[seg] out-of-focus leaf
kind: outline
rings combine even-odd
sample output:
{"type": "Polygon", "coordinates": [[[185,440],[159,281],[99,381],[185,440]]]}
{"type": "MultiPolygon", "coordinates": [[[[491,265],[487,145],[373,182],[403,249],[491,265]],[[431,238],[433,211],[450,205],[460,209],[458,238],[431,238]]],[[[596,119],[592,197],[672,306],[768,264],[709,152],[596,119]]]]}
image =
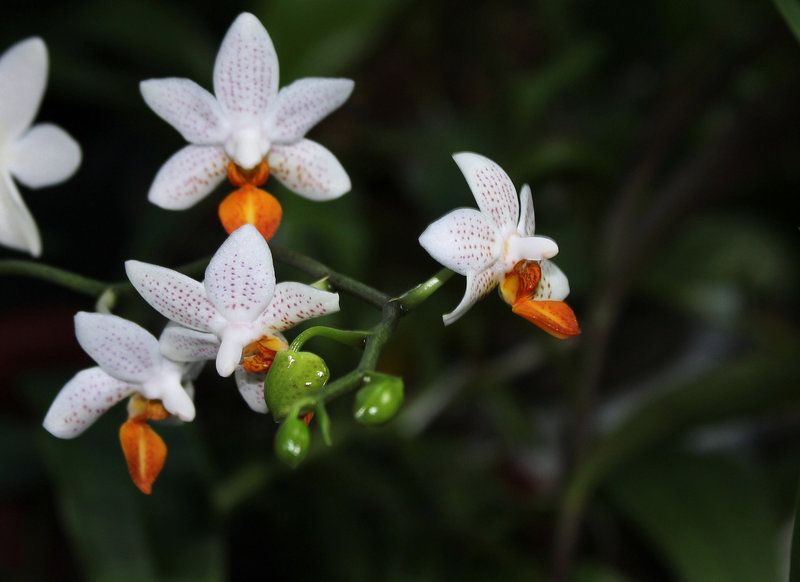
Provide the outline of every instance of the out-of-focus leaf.
{"type": "Polygon", "coordinates": [[[369,0],[296,0],[292,2],[263,2],[263,8],[256,13],[268,30],[278,52],[281,70],[282,84],[287,84],[298,77],[340,74],[370,47],[384,26],[389,23],[404,0],[384,0],[380,2],[369,0]]]}
{"type": "Polygon", "coordinates": [[[35,440],[39,427],[35,428],[10,418],[1,418],[0,423],[0,491],[22,487],[28,483],[37,475],[41,475],[41,466],[37,464],[35,440]]]}
{"type": "Polygon", "coordinates": [[[676,454],[652,458],[630,465],[611,477],[608,483],[608,490],[614,502],[626,517],[639,527],[656,549],[672,566],[681,582],[708,582],[714,580],[729,582],[772,582],[778,580],[777,529],[769,502],[769,492],[751,471],[724,458],[681,455],[676,454]]]}
{"type": "Polygon", "coordinates": [[[558,96],[575,84],[584,82],[605,56],[606,52],[602,44],[592,41],[585,41],[572,45],[548,63],[546,67],[536,70],[528,77],[520,77],[517,81],[515,89],[517,117],[521,123],[526,124],[541,116],[558,96]]]}
{"type": "Polygon", "coordinates": [[[774,0],[774,2],[787,24],[796,38],[800,41],[800,3],[796,0],[774,0]]]}
{"type": "Polygon", "coordinates": [[[583,563],[578,565],[570,578],[571,582],[626,582],[629,580],[614,570],[602,565],[590,563],[583,563]]]}
{"type": "MultiPolygon", "coordinates": [[[[32,440],[53,480],[57,507],[85,578],[92,581],[165,580],[176,582],[203,581],[212,582],[224,579],[226,570],[221,533],[210,503],[208,480],[209,469],[198,445],[192,437],[192,427],[167,421],[151,425],[165,439],[168,449],[167,461],[149,496],[142,495],[131,482],[119,443],[118,429],[126,414],[123,405],[111,409],[85,432],[75,439],[61,441],[40,428],[32,440]]],[[[33,388],[42,385],[59,386],[53,374],[30,374],[23,387],[27,399],[39,409],[49,405],[42,397],[49,391],[33,388]]]]}
{"type": "Polygon", "coordinates": [[[656,445],[665,441],[698,424],[751,416],[777,410],[785,410],[787,406],[800,406],[800,394],[797,389],[800,384],[800,369],[794,364],[798,348],[796,338],[789,334],[782,335],[776,330],[771,333],[772,343],[753,354],[730,361],[722,362],[712,370],[690,379],[664,393],[654,395],[630,412],[616,428],[602,439],[577,473],[568,496],[573,501],[584,497],[612,471],[656,445]]]}
{"type": "Polygon", "coordinates": [[[649,291],[693,312],[716,321],[730,321],[745,309],[748,294],[755,293],[771,296],[778,294],[791,294],[797,286],[795,263],[788,243],[767,224],[759,223],[753,216],[701,216],[689,223],[663,250],[662,254],[649,264],[644,284],[649,291]]]}
{"type": "Polygon", "coordinates": [[[118,443],[117,433],[110,424],[105,422],[92,427],[89,432],[74,440],[62,441],[42,431],[39,441],[42,455],[52,475],[64,529],[68,531],[86,579],[95,582],[131,582],[156,579],[156,566],[152,548],[149,543],[144,521],[136,496],[141,495],[131,483],[118,443]]]}
{"type": "Polygon", "coordinates": [[[800,491],[798,491],[796,502],[794,523],[792,537],[790,559],[790,573],[789,578],[790,582],[800,582],[800,531],[798,531],[798,527],[800,527],[800,491]]]}

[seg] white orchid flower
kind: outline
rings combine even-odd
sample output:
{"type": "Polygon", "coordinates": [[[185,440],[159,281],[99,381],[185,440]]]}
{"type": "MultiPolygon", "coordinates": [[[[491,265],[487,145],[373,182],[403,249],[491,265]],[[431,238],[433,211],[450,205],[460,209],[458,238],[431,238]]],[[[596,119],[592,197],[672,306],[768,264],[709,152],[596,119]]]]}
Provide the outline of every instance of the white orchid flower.
{"type": "Polygon", "coordinates": [[[17,43],[0,56],[0,244],[14,249],[26,251],[37,258],[41,253],[41,239],[35,222],[23,201],[12,177],[32,189],[58,184],[72,176],[81,162],[81,150],[76,141],[59,126],[47,123],[31,125],[38,111],[45,89],[48,70],[48,57],[46,45],[41,38],[33,37],[17,43]]]}
{"type": "Polygon", "coordinates": [[[140,294],[152,307],[171,320],[193,330],[214,334],[219,341],[216,357],[216,366],[219,374],[226,377],[231,375],[240,361],[244,347],[260,338],[281,332],[304,320],[339,311],[339,294],[322,291],[301,283],[287,282],[276,284],[271,254],[267,243],[252,225],[246,224],[233,232],[213,256],[208,266],[202,283],[170,269],[137,261],[126,261],[126,269],[129,279],[140,294]]]}
{"type": "MultiPolygon", "coordinates": [[[[215,334],[208,332],[203,332],[187,328],[170,321],[161,335],[159,341],[162,353],[174,361],[191,362],[203,360],[216,360],[221,342],[215,334]]],[[[251,409],[260,413],[267,413],[268,409],[264,396],[264,383],[266,372],[257,373],[249,371],[240,364],[235,367],[234,377],[241,396],[251,409]]],[[[288,343],[282,334],[274,331],[267,340],[269,345],[275,349],[288,347],[288,343]]]]}
{"type": "Polygon", "coordinates": [[[161,354],[158,340],[143,328],[132,322],[110,314],[79,312],[75,317],[76,338],[83,348],[99,366],[80,371],[63,387],[52,404],[43,422],[45,429],[58,438],[72,438],[80,434],[108,409],[121,400],[136,393],[150,400],[161,400],[165,409],[185,421],[192,421],[195,415],[195,407],[182,382],[189,382],[196,373],[196,366],[170,360],[161,354]]]}
{"type": "Polygon", "coordinates": [[[266,160],[273,175],[291,190],[313,200],[326,200],[338,197],[349,191],[351,186],[348,175],[334,155],[321,145],[304,137],[309,130],[348,98],[354,86],[353,80],[337,78],[304,78],[279,90],[277,55],[267,31],[255,16],[244,12],[236,18],[224,38],[216,59],[213,78],[215,96],[191,80],[178,78],[148,80],[141,83],[141,92],[147,104],[162,118],[176,128],[190,144],[171,157],[160,169],[149,192],[150,201],[166,209],[184,209],[193,205],[208,194],[223,180],[229,159],[247,171],[266,160]]]}
{"type": "Polygon", "coordinates": [[[534,261],[541,263],[541,282],[536,290],[536,300],[561,301],[569,294],[569,287],[566,276],[548,259],[558,254],[558,245],[548,237],[534,236],[535,224],[531,191],[527,184],[522,187],[519,201],[512,181],[499,165],[478,153],[456,153],[453,157],[467,181],[480,210],[465,208],[455,210],[430,225],[419,238],[419,242],[431,256],[444,266],[468,278],[465,295],[455,310],[443,316],[445,326],[455,322],[477,301],[501,282],[507,273],[511,273],[520,261],[534,261]]]}

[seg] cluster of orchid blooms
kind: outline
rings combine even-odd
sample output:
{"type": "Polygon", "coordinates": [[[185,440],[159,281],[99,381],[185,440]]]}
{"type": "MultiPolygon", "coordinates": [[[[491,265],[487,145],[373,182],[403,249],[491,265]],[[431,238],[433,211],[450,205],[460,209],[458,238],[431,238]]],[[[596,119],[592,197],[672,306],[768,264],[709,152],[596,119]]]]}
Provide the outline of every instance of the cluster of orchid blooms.
{"type": "MultiPolygon", "coordinates": [[[[205,361],[214,360],[220,376],[234,376],[241,395],[253,411],[272,414],[286,426],[285,459],[301,458],[307,439],[302,430],[314,416],[295,398],[276,415],[275,407],[287,400],[285,394],[265,392],[265,381],[280,356],[293,364],[303,353],[294,352],[282,333],[300,322],[339,311],[339,295],[327,289],[296,282],[276,282],[269,242],[283,217],[279,201],[260,188],[271,175],[297,194],[319,201],[337,198],[350,190],[350,179],[334,154],[304,134],[348,99],[354,84],[349,79],[303,78],[279,90],[277,57],[269,35],[255,16],[245,13],[237,17],[224,38],[214,66],[213,95],[189,79],[169,78],[141,82],[144,101],[190,143],[162,165],[149,192],[149,200],[163,209],[186,209],[216,189],[226,176],[237,189],[219,204],[219,218],[229,236],[212,257],[201,282],[168,268],[132,260],[125,263],[129,281],[142,297],[169,321],[158,339],[135,323],[109,313],[81,312],[74,317],[77,341],[98,366],[78,372],[60,391],[44,418],[44,427],[59,439],[79,435],[110,407],[127,398],[128,420],[121,426],[120,439],[133,482],[147,494],[166,459],[166,444],[146,422],[171,417],[190,422],[195,416],[193,383],[205,361]]],[[[453,155],[480,208],[457,209],[428,226],[418,241],[443,266],[466,277],[466,293],[456,309],[442,317],[446,326],[456,321],[478,300],[498,285],[502,297],[516,313],[562,339],[580,333],[573,311],[563,301],[570,292],[566,276],[550,260],[559,250],[553,239],[534,235],[534,213],[530,188],[525,184],[519,195],[507,174],[493,161],[472,152],[453,155]]],[[[42,97],[48,68],[45,44],[37,37],[16,44],[0,57],[0,163],[0,243],[39,256],[42,247],[36,226],[10,176],[31,188],[55,184],[70,177],[81,163],[81,148],[62,128],[44,123],[30,127],[42,97]]],[[[319,388],[327,379],[325,363],[315,366],[312,379],[299,379],[303,387],[319,388]]],[[[398,399],[399,379],[377,397],[398,399]]],[[[380,421],[389,417],[375,401],[370,405],[380,421]]],[[[285,388],[285,377],[272,382],[285,388]]]]}

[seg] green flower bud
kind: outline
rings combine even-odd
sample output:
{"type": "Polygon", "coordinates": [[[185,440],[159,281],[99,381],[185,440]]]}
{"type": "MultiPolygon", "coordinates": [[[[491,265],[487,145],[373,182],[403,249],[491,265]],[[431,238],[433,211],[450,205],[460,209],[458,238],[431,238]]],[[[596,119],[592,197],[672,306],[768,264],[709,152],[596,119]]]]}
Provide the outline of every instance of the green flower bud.
{"type": "Polygon", "coordinates": [[[310,352],[278,351],[266,377],[264,384],[265,400],[276,422],[286,417],[295,403],[313,391],[324,386],[331,375],[323,359],[310,352]]]}
{"type": "Polygon", "coordinates": [[[278,458],[293,468],[297,467],[307,454],[310,445],[311,435],[308,426],[301,420],[295,417],[289,417],[281,425],[278,430],[275,437],[275,452],[278,458]]]}
{"type": "Polygon", "coordinates": [[[403,390],[404,386],[401,378],[382,374],[370,374],[364,378],[365,386],[356,394],[354,406],[354,417],[361,424],[371,426],[382,424],[394,417],[402,404],[404,397],[403,390]]]}

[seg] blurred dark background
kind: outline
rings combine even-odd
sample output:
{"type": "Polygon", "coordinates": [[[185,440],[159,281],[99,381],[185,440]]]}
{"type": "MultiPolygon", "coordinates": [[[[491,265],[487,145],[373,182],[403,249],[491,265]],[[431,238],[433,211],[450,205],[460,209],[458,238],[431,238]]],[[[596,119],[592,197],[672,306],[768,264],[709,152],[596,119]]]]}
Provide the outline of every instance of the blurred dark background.
{"type": "MultiPolygon", "coordinates": [[[[168,212],[147,203],[146,192],[159,166],[183,144],[179,135],[144,105],[137,83],[151,77],[188,77],[209,88],[218,43],[239,11],[252,11],[266,25],[279,54],[282,86],[303,76],[345,76],[357,82],[352,98],[308,135],[334,152],[352,177],[353,192],[331,203],[309,203],[272,182],[267,185],[284,206],[284,221],[274,243],[302,252],[390,294],[400,294],[439,269],[416,241],[427,224],[454,208],[475,203],[450,155],[462,150],[481,152],[534,191],[538,232],[557,239],[583,336],[557,341],[516,316],[492,293],[449,329],[439,323],[463,295],[464,279],[457,277],[401,323],[383,355],[379,369],[405,377],[407,402],[399,417],[383,429],[363,429],[352,420],[350,395],[331,405],[334,446],[326,449],[317,432],[309,459],[292,472],[272,455],[273,421],[250,412],[233,386],[206,370],[197,382],[198,419],[189,425],[158,427],[169,448],[168,461],[149,498],[130,483],[116,433],[126,414],[120,405],[75,441],[58,441],[39,426],[52,397],[75,372],[92,364],[73,338],[72,315],[93,308],[95,300],[36,280],[6,277],[0,289],[0,578],[7,580],[202,580],[249,579],[357,581],[510,580],[768,582],[787,579],[792,517],[800,467],[800,332],[798,328],[800,137],[800,45],[774,3],[754,0],[650,1],[266,0],[259,2],[65,0],[59,3],[4,1],[0,32],[2,50],[31,34],[45,38],[51,58],[49,86],[37,120],[59,123],[83,145],[84,162],[73,180],[54,188],[22,192],[43,234],[43,262],[109,282],[124,280],[123,261],[132,258],[174,267],[211,254],[225,238],[214,213],[226,187],[186,212],[168,212]]],[[[370,327],[381,314],[350,298],[342,298],[342,312],[327,322],[346,328],[370,327]]],[[[158,333],[164,322],[135,295],[121,295],[116,311],[158,333]]],[[[313,345],[338,375],[355,365],[358,354],[317,339],[313,345]]],[[[278,278],[309,281],[304,274],[281,265],[278,278]]]]}

